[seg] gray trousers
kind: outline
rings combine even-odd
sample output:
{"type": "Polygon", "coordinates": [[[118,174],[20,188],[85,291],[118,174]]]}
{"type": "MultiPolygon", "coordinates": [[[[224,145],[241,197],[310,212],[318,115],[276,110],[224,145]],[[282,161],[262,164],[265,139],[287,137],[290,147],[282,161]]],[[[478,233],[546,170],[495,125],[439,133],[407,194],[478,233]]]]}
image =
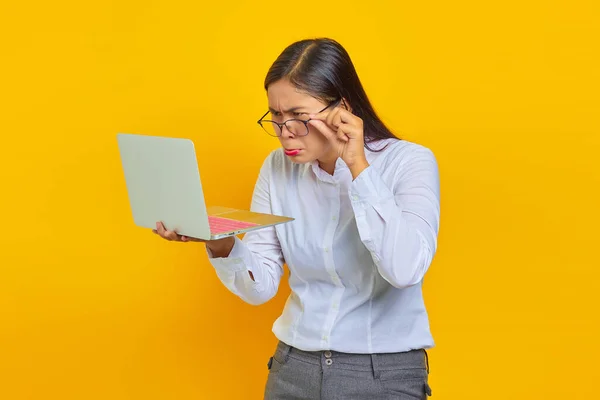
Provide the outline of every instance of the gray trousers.
{"type": "Polygon", "coordinates": [[[417,350],[401,353],[373,354],[350,354],[331,351],[309,352],[302,351],[279,342],[275,352],[268,362],[269,373],[264,395],[265,400],[389,400],[393,399],[406,400],[424,400],[432,393],[428,383],[429,370],[426,350],[417,350]]]}

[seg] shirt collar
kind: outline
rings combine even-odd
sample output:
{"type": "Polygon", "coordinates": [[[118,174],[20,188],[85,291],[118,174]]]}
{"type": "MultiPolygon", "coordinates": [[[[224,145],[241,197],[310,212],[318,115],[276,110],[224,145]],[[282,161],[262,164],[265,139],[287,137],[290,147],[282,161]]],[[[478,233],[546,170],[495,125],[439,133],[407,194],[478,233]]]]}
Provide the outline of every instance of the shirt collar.
{"type": "Polygon", "coordinates": [[[313,172],[317,178],[323,181],[328,182],[339,182],[340,175],[344,171],[348,169],[347,165],[341,158],[337,158],[335,166],[334,175],[330,175],[326,172],[320,168],[318,161],[314,161],[310,163],[313,172]]]}

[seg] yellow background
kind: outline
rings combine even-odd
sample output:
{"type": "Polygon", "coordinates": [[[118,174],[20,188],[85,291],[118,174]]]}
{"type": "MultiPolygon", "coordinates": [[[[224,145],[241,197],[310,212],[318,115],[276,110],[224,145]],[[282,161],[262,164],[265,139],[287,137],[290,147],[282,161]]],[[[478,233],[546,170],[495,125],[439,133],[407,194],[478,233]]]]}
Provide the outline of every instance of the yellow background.
{"type": "Polygon", "coordinates": [[[200,245],[164,242],[132,223],[116,143],[116,132],[190,137],[196,142],[208,204],[248,207],[260,163],[278,143],[261,132],[255,122],[267,106],[262,83],[268,67],[283,48],[296,39],[330,35],[346,46],[378,111],[400,136],[432,148],[439,161],[442,189],[442,218],[438,253],[425,281],[425,294],[437,347],[430,352],[433,399],[598,399],[600,346],[599,195],[599,6],[597,1],[378,1],[230,2],[170,1],[1,1],[0,5],[0,186],[0,399],[260,399],[275,340],[270,330],[289,290],[286,282],[275,300],[258,308],[244,304],[221,286],[200,245]]]}

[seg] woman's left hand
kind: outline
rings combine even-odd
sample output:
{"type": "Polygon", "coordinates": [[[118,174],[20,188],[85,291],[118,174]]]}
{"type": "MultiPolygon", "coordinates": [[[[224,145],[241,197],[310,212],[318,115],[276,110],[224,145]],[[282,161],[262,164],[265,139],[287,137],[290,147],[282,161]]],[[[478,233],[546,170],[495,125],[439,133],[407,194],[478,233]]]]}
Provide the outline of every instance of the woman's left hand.
{"type": "Polygon", "coordinates": [[[362,119],[342,107],[338,106],[333,109],[314,115],[310,115],[311,121],[308,123],[317,129],[328,139],[340,158],[345,162],[352,172],[354,179],[368,166],[364,150],[364,138],[363,123],[362,119]]]}

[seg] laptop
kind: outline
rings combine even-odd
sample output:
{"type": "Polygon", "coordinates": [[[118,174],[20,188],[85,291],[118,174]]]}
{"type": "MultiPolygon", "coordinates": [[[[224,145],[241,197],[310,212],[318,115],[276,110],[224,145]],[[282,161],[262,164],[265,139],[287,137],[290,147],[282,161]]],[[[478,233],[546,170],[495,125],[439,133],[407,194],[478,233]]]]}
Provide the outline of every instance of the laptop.
{"type": "Polygon", "coordinates": [[[165,137],[123,133],[117,133],[117,139],[129,201],[135,225],[154,230],[157,222],[162,221],[167,229],[189,237],[206,240],[215,240],[292,221],[290,217],[259,213],[222,206],[206,207],[194,144],[190,139],[165,137]]]}

